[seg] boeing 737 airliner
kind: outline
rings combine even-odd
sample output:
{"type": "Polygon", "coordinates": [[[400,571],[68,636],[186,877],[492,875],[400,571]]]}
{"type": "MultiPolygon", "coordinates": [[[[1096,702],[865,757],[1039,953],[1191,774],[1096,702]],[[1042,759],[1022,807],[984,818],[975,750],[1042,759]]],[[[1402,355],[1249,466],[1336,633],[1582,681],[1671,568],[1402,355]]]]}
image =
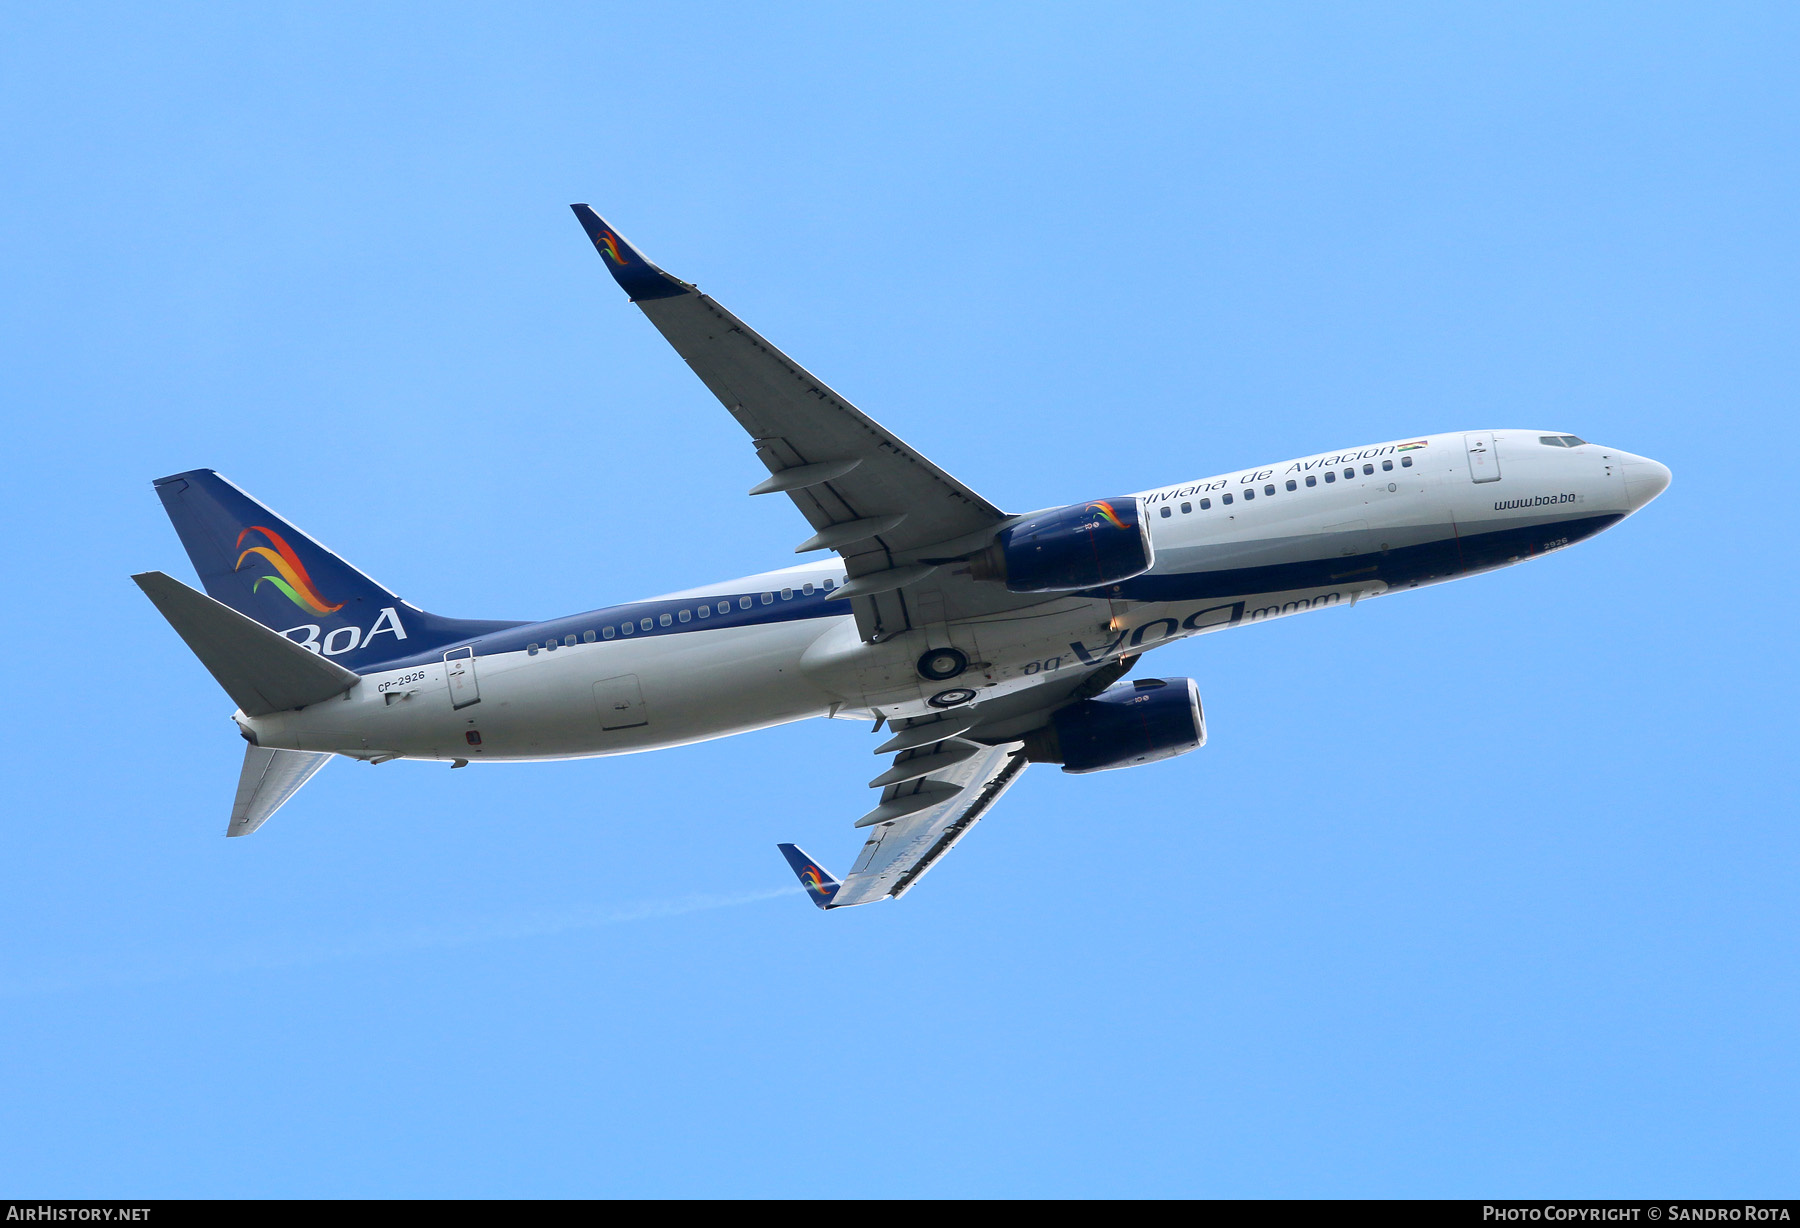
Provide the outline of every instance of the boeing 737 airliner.
{"type": "Polygon", "coordinates": [[[1190,678],[1125,678],[1145,652],[1196,636],[1403,591],[1525,561],[1590,537],[1646,506],[1671,480],[1663,464],[1557,431],[1479,429],[1370,443],[1128,494],[1104,495],[1021,515],[1006,514],[867,416],[706,295],[651,263],[587,205],[572,208],[614,279],[745,430],[768,475],[748,492],[789,497],[812,529],[794,551],[825,559],[541,622],[454,620],[425,612],[370,579],[210,469],[191,470],[154,483],[206,593],[156,571],[133,577],[238,706],[234,719],[248,747],[226,834],[253,833],[335,754],[375,764],[401,758],[466,763],[612,755],[694,742],[814,717],[859,716],[892,731],[876,752],[894,757],[869,783],[877,800],[855,823],[867,840],[841,882],[791,843],[779,846],[819,908],[844,907],[902,895],[979,821],[1031,762],[1080,773],[1145,764],[1202,747],[1207,733],[1197,685],[1190,678]]]}

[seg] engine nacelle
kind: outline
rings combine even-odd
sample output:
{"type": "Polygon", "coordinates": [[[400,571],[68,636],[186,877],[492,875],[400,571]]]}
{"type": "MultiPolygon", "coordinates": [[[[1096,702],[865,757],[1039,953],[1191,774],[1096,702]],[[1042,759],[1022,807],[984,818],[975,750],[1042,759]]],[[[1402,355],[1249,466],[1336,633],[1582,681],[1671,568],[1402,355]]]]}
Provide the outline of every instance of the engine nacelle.
{"type": "Polygon", "coordinates": [[[1204,745],[1206,738],[1205,720],[1197,685],[1191,678],[1153,679],[1147,678],[1113,687],[1093,698],[1072,704],[1056,712],[1050,724],[1026,736],[1026,751],[1029,761],[1060,763],[1065,772],[1078,774],[1139,765],[1180,755],[1204,745]]]}
{"type": "Polygon", "coordinates": [[[1123,497],[1076,504],[1040,513],[1003,531],[990,546],[972,560],[971,574],[977,579],[1002,581],[1010,591],[1023,593],[1079,590],[1118,582],[1149,570],[1155,559],[1147,521],[1137,497],[1123,497]]]}

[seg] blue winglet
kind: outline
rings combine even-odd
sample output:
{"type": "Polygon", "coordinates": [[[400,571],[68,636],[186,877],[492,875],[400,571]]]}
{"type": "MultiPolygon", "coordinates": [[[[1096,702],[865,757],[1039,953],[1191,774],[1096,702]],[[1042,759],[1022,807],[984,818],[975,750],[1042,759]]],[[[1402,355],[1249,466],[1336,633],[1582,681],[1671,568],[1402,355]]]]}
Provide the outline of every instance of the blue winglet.
{"type": "Polygon", "coordinates": [[[650,262],[587,204],[571,204],[571,208],[611,273],[633,302],[678,296],[687,292],[692,288],[667,274],[650,262]]]}
{"type": "Polygon", "coordinates": [[[797,846],[790,843],[780,843],[778,847],[793,869],[812,900],[821,909],[830,908],[841,884],[797,846]]]}

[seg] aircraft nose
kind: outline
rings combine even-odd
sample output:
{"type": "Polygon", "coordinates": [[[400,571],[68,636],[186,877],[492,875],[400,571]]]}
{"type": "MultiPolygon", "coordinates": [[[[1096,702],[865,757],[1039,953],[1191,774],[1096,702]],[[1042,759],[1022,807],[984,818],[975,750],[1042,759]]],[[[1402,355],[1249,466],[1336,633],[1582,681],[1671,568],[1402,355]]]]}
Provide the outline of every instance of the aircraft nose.
{"type": "Polygon", "coordinates": [[[1660,463],[1645,457],[1623,454],[1621,468],[1625,483],[1627,505],[1632,513],[1641,509],[1665,491],[1670,483],[1672,475],[1668,468],[1660,463]]]}

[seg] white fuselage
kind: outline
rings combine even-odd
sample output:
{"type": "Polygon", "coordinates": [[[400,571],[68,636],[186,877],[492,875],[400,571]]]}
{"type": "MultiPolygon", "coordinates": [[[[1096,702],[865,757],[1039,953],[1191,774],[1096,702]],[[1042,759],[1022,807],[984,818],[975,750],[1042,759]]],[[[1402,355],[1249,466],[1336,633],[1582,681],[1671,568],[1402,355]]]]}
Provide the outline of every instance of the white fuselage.
{"type": "Polygon", "coordinates": [[[1140,493],[1156,553],[1152,570],[1118,585],[1055,597],[1020,610],[914,630],[871,644],[860,639],[846,602],[829,600],[825,587],[845,582],[836,558],[482,636],[466,646],[368,673],[344,696],[299,710],[237,721],[262,747],[341,752],[363,759],[524,760],[618,754],[704,740],[816,716],[919,716],[947,686],[972,689],[978,703],[1053,680],[1065,669],[1104,663],[1202,633],[1333,606],[1516,563],[1592,535],[1641,507],[1667,485],[1668,472],[1655,462],[1594,444],[1551,445],[1536,431],[1489,431],[1438,435],[1324,454],[1140,493]],[[953,682],[927,681],[915,669],[922,651],[954,645],[974,664],[953,682]]]}

